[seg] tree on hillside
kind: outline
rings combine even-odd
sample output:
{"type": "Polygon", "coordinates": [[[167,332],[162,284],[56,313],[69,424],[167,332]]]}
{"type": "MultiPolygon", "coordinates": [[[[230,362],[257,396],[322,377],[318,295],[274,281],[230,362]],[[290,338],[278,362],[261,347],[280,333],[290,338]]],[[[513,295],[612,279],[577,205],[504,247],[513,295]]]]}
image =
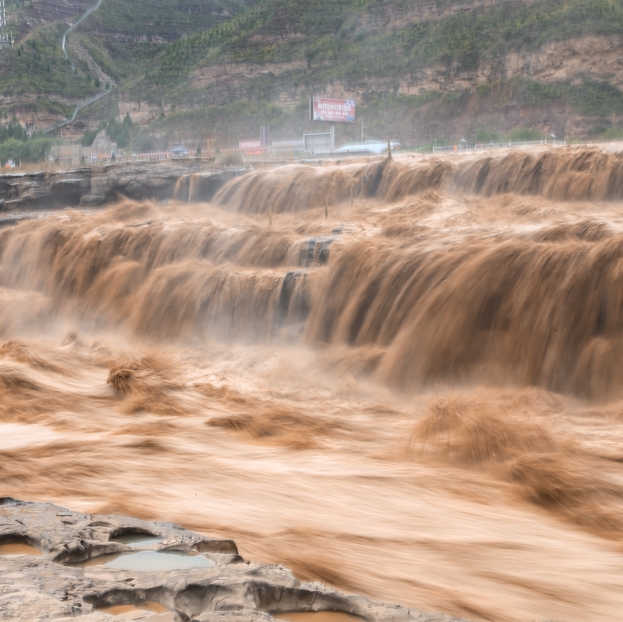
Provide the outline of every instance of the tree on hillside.
{"type": "Polygon", "coordinates": [[[0,145],[0,161],[5,162],[8,160],[17,160],[19,157],[19,151],[23,143],[19,140],[12,138],[7,140],[0,145]]]}
{"type": "Polygon", "coordinates": [[[93,143],[99,132],[99,129],[86,132],[80,141],[81,146],[86,147],[90,147],[93,143]]]}

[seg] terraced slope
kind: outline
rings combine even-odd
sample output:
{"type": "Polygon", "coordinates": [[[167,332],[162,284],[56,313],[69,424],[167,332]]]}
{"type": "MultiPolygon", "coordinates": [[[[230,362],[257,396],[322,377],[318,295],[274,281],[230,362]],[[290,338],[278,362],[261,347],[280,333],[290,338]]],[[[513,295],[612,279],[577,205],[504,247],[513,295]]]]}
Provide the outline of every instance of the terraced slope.
{"type": "Polygon", "coordinates": [[[0,117],[45,111],[66,115],[68,106],[95,93],[107,82],[114,83],[141,75],[167,44],[228,19],[245,8],[253,0],[172,0],[168,2],[161,0],[105,0],[100,9],[89,16],[68,38],[68,48],[78,70],[75,74],[61,52],[61,38],[68,25],[94,4],[94,0],[7,0],[7,17],[16,39],[16,47],[0,51],[0,117]]]}
{"type": "MultiPolygon", "coordinates": [[[[441,0],[437,1],[373,0],[265,0],[228,23],[174,43],[167,48],[158,68],[131,86],[129,98],[160,105],[172,112],[193,111],[160,124],[165,128],[214,124],[225,134],[230,115],[241,119],[241,126],[227,129],[228,134],[245,133],[260,123],[268,123],[285,135],[294,125],[299,132],[306,115],[305,99],[310,94],[356,98],[371,135],[390,135],[407,143],[420,143],[433,139],[455,139],[458,132],[474,138],[479,130],[490,128],[502,133],[527,125],[545,134],[595,136],[612,133],[623,110],[621,59],[623,4],[620,0],[542,0],[535,2],[511,0],[441,0]]],[[[360,136],[360,130],[341,128],[343,139],[360,136]]]]}
{"type": "MultiPolygon", "coordinates": [[[[259,124],[270,124],[273,137],[292,138],[306,130],[306,101],[309,94],[356,98],[366,136],[391,136],[408,145],[455,141],[460,135],[476,141],[493,140],[513,132],[572,137],[623,138],[622,52],[623,48],[623,0],[298,0],[171,0],[108,0],[70,36],[70,49],[81,75],[74,75],[56,50],[65,23],[85,8],[85,0],[13,0],[8,9],[21,39],[17,48],[0,53],[0,115],[25,107],[53,110],[50,99],[66,104],[94,93],[98,82],[117,84],[121,113],[129,112],[159,143],[212,137],[224,144],[234,143],[242,136],[256,135],[259,124]]],[[[360,127],[338,127],[338,141],[361,137],[360,127]]],[[[103,106],[94,116],[107,119],[112,111],[103,106]]]]}

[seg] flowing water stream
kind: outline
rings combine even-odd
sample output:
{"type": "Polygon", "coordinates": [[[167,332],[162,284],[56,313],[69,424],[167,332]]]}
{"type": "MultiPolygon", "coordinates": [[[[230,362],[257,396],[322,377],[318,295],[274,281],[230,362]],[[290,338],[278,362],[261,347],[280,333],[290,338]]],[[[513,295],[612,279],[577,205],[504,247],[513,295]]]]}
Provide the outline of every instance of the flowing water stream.
{"type": "Polygon", "coordinates": [[[6,430],[10,443],[0,449],[1,494],[39,501],[52,501],[82,512],[117,513],[177,522],[206,534],[235,539],[244,558],[291,567],[300,580],[320,580],[344,591],[478,620],[615,620],[623,607],[623,152],[578,147],[459,156],[401,156],[390,161],[314,166],[295,165],[247,174],[228,182],[209,204],[191,202],[192,179],[179,185],[178,200],[167,205],[123,200],[91,215],[70,211],[0,229],[0,439],[6,430]]]}

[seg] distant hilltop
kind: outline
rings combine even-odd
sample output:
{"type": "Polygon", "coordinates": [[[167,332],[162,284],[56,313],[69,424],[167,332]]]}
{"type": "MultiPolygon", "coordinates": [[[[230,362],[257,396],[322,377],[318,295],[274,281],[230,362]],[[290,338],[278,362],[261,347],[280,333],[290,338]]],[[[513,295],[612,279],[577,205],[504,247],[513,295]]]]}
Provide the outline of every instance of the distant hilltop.
{"type": "Polygon", "coordinates": [[[15,34],[16,44],[0,57],[0,108],[4,123],[15,115],[33,114],[39,128],[69,117],[74,105],[111,84],[114,94],[81,112],[65,132],[77,139],[113,115],[121,120],[128,112],[137,128],[132,149],[159,149],[182,141],[193,150],[210,139],[223,147],[259,137],[259,126],[270,126],[274,140],[296,140],[305,132],[322,130],[306,116],[306,103],[310,95],[356,101],[356,123],[336,127],[338,144],[376,137],[399,141],[403,147],[494,140],[518,131],[544,137],[555,135],[565,139],[623,139],[623,75],[618,68],[623,48],[623,0],[540,0],[529,3],[507,0],[440,0],[436,2],[389,0],[179,0],[173,5],[163,0],[106,0],[68,37],[68,53],[77,70],[73,71],[60,50],[61,33],[93,4],[95,0],[42,0],[29,4],[7,0],[7,20],[15,34]]]}

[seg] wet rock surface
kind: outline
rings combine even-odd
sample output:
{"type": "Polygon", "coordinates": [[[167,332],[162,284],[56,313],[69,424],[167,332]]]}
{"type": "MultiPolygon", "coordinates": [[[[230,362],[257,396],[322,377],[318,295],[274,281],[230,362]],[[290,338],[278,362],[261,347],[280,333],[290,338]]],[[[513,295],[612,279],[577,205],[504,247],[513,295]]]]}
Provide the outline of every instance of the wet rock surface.
{"type": "Polygon", "coordinates": [[[49,620],[60,622],[103,622],[116,619],[179,622],[271,622],[271,613],[301,611],[335,611],[353,614],[368,622],[459,622],[456,618],[424,612],[391,604],[374,602],[364,597],[346,595],[319,583],[300,583],[287,568],[245,562],[240,556],[233,541],[209,539],[171,523],[146,521],[113,515],[90,515],[73,512],[52,504],[24,502],[4,497],[0,501],[0,544],[29,544],[43,555],[0,555],[0,620],[16,622],[43,622],[49,620]],[[106,554],[135,552],[137,548],[114,539],[127,534],[149,534],[159,541],[139,549],[154,551],[185,551],[203,555],[213,562],[215,566],[161,572],[117,570],[95,565],[80,567],[74,564],[106,554]],[[131,604],[135,610],[112,616],[100,610],[131,604]]]}
{"type": "Polygon", "coordinates": [[[209,200],[225,183],[245,170],[199,170],[199,165],[194,163],[162,163],[138,162],[113,164],[102,167],[88,167],[65,171],[4,174],[0,175],[0,211],[47,209],[77,206],[99,206],[122,195],[134,199],[148,199],[165,200],[173,198],[178,178],[201,172],[201,190],[194,200],[209,200]]]}

